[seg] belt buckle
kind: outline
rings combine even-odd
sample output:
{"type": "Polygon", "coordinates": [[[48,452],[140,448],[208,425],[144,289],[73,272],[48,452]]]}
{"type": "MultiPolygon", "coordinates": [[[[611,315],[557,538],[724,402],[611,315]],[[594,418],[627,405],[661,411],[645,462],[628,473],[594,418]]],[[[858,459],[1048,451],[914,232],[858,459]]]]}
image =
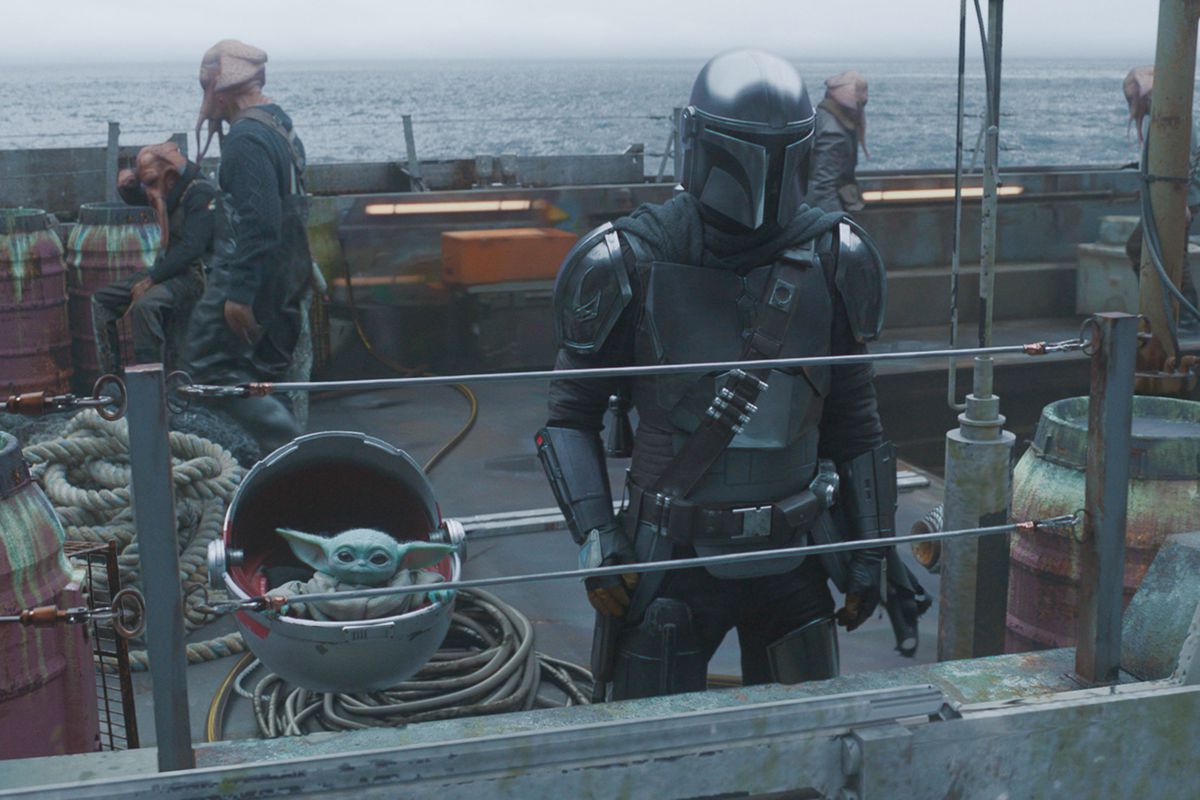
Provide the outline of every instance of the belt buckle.
{"type": "Polygon", "coordinates": [[[738,508],[731,509],[733,513],[742,517],[742,528],[741,533],[729,538],[736,540],[768,538],[771,534],[773,515],[773,506],[769,505],[738,508]]]}

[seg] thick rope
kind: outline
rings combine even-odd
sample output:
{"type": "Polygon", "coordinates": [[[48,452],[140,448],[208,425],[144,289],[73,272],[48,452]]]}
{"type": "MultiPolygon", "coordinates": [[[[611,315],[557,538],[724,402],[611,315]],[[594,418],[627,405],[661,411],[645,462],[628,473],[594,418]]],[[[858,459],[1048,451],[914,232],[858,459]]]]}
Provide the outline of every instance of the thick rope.
{"type": "Polygon", "coordinates": [[[256,660],[247,662],[231,681],[233,690],[251,701],[261,737],[299,736],[310,732],[400,726],[410,723],[557,706],[588,704],[593,678],[586,668],[535,651],[533,625],[520,611],[491,594],[476,590],[458,592],[450,629],[442,647],[415,676],[387,690],[363,693],[319,693],[286,684],[277,674],[267,673],[257,680],[253,689],[246,689],[247,678],[262,665],[256,660]],[[547,686],[557,690],[546,695],[547,686]]]}
{"type": "MultiPolygon", "coordinates": [[[[23,453],[63,523],[69,540],[100,543],[116,540],[122,585],[139,583],[140,563],[131,503],[128,431],[126,421],[108,422],[89,409],[70,419],[59,438],[27,447],[23,453]]],[[[169,436],[179,544],[180,578],[183,585],[185,629],[190,632],[214,619],[204,608],[210,599],[205,590],[207,583],[206,552],[208,543],[220,536],[223,516],[244,471],[229,452],[213,442],[194,435],[172,431],[169,436]]],[[[186,646],[188,663],[208,661],[244,651],[245,645],[238,632],[186,646]]],[[[130,666],[136,671],[148,668],[145,651],[130,651],[130,666]]]]}

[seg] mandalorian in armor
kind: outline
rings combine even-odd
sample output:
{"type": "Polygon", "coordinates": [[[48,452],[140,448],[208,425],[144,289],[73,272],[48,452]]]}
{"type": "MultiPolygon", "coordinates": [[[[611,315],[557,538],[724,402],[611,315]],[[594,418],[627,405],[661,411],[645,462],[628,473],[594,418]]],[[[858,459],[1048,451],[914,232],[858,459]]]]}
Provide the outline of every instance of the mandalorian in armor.
{"type": "MultiPolygon", "coordinates": [[[[866,233],[842,212],[830,213],[803,205],[815,115],[802,79],[790,63],[766,52],[738,49],[716,56],[701,70],[681,119],[683,191],[663,205],[648,205],[585,236],[566,257],[556,284],[557,369],[858,354],[881,330],[886,295],[883,262],[866,233]]],[[[895,450],[883,441],[869,364],[782,370],[734,370],[718,374],[558,380],[550,384],[549,421],[536,437],[538,451],[585,567],[793,546],[830,540],[880,538],[894,535],[895,450]],[[600,433],[609,404],[619,411],[632,404],[638,416],[624,512],[615,515],[600,433]]],[[[598,614],[592,666],[612,699],[705,689],[708,661],[728,631],[737,628],[745,683],[832,678],[838,671],[835,621],[852,631],[878,607],[883,547],[839,557],[797,558],[587,581],[588,596],[598,614]],[[845,607],[835,612],[828,579],[846,593],[845,607]]]]}

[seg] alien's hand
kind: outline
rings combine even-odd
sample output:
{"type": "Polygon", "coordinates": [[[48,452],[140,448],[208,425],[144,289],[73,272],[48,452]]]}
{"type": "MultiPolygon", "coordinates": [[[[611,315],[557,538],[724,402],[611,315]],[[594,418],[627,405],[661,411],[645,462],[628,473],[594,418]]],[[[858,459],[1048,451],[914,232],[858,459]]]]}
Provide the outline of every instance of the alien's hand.
{"type": "Polygon", "coordinates": [[[260,329],[251,306],[227,300],[224,306],[224,317],[227,324],[236,336],[248,344],[253,345],[258,339],[260,335],[260,329]]]}
{"type": "Polygon", "coordinates": [[[130,290],[131,296],[131,304],[138,302],[143,295],[152,288],[155,284],[153,279],[148,275],[138,281],[130,290]]]}
{"type": "Polygon", "coordinates": [[[428,597],[431,603],[444,604],[448,604],[452,601],[456,594],[456,590],[437,590],[428,593],[428,597]]]}
{"type": "MultiPolygon", "coordinates": [[[[630,563],[636,560],[633,549],[624,533],[624,527],[619,520],[615,519],[608,524],[592,530],[581,548],[579,562],[581,569],[630,563]]],[[[622,617],[627,611],[633,591],[638,581],[638,574],[630,572],[619,575],[588,578],[584,580],[589,601],[597,611],[608,616],[622,617]]]]}

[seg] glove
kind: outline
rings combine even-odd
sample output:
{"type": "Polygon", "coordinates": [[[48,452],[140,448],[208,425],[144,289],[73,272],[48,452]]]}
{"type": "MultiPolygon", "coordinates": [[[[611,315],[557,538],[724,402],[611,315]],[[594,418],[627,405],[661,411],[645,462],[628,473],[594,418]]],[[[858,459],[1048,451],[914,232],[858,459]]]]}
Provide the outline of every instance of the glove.
{"type": "Polygon", "coordinates": [[[839,609],[836,614],[837,623],[845,627],[848,632],[856,629],[872,615],[878,606],[880,599],[881,560],[883,550],[876,551],[856,551],[847,569],[846,588],[846,595],[843,608],[839,609]]]}
{"type": "MultiPolygon", "coordinates": [[[[636,558],[619,518],[613,521],[591,531],[581,547],[579,563],[581,569],[635,562],[636,558]]],[[[587,578],[585,584],[589,602],[599,613],[613,617],[623,617],[629,606],[632,593],[639,577],[637,573],[587,578]]]]}

